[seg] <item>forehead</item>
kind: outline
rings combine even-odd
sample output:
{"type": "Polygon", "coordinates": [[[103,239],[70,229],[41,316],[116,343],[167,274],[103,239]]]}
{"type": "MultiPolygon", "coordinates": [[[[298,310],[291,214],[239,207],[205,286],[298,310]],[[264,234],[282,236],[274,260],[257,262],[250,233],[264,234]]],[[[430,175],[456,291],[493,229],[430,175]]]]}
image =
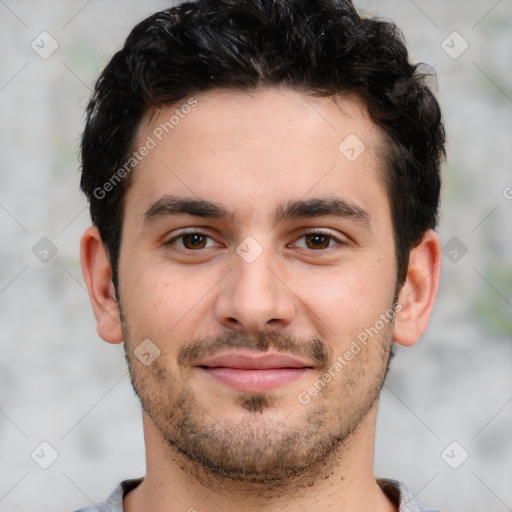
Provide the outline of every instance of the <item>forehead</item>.
{"type": "Polygon", "coordinates": [[[383,137],[380,130],[370,119],[363,101],[356,95],[320,98],[286,88],[264,88],[250,92],[215,90],[198,94],[181,102],[154,112],[141,123],[136,138],[135,149],[147,146],[151,148],[137,166],[126,199],[126,206],[136,206],[140,216],[143,205],[147,206],[164,194],[181,194],[212,199],[223,204],[229,204],[239,221],[254,216],[258,210],[275,211],[274,205],[282,202],[284,195],[297,200],[311,194],[318,196],[338,191],[342,194],[352,195],[351,202],[357,204],[357,196],[364,192],[385,195],[383,180],[378,177],[383,171],[379,156],[382,152],[383,137]]]}

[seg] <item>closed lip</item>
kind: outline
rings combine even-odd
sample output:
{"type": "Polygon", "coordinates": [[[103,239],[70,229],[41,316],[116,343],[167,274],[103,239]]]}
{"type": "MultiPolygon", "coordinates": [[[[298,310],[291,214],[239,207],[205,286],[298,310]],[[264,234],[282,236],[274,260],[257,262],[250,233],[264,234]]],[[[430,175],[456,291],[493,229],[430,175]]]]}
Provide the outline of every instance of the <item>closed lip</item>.
{"type": "Polygon", "coordinates": [[[286,354],[273,352],[257,352],[253,350],[240,349],[228,352],[212,357],[201,360],[195,366],[209,368],[230,368],[252,370],[259,370],[274,369],[291,368],[300,369],[313,368],[313,365],[309,362],[286,354]]]}

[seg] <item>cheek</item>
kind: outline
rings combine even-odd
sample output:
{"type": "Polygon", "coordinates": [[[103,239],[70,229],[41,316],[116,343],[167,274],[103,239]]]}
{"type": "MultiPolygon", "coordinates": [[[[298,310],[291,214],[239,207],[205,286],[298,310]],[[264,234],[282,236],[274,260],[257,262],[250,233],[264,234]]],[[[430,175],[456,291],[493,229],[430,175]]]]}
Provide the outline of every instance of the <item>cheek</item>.
{"type": "Polygon", "coordinates": [[[187,326],[198,321],[197,316],[201,309],[207,302],[206,293],[212,289],[217,281],[213,272],[200,272],[192,266],[178,268],[167,261],[151,264],[146,263],[146,267],[141,263],[133,266],[133,268],[146,268],[143,272],[129,276],[123,282],[123,295],[126,299],[127,307],[126,316],[129,320],[130,328],[135,328],[140,335],[164,341],[176,336],[179,332],[182,336],[187,330],[187,326]]]}
{"type": "Polygon", "coordinates": [[[372,326],[391,306],[394,287],[393,272],[385,272],[381,265],[376,265],[370,273],[367,268],[355,269],[337,272],[332,269],[326,271],[324,275],[302,281],[301,292],[301,301],[305,307],[305,313],[318,331],[328,343],[332,340],[332,348],[337,352],[368,327],[372,326]]]}

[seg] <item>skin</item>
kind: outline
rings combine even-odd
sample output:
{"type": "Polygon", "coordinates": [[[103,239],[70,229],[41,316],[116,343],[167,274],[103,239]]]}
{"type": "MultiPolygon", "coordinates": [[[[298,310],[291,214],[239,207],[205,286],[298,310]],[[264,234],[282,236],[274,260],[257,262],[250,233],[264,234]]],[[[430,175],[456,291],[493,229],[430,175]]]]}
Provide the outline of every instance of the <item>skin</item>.
{"type": "MultiPolygon", "coordinates": [[[[125,342],[132,380],[142,403],[148,473],[142,484],[124,498],[125,511],[224,510],[300,511],[305,510],[389,511],[397,510],[377,485],[373,471],[374,442],[378,395],[386,373],[392,342],[411,347],[425,331],[433,308],[439,280],[440,247],[437,235],[429,230],[411,254],[406,281],[399,291],[397,314],[348,362],[344,356],[357,336],[394,307],[396,272],[391,213],[380,166],[381,134],[358,97],[317,98],[286,88],[263,88],[251,93],[215,90],[195,95],[198,105],[138,164],[126,197],[119,266],[119,297],[113,291],[111,267],[97,228],[88,228],[81,241],[82,266],[101,337],[109,343],[125,342]],[[261,393],[241,392],[216,381],[196,366],[201,357],[234,347],[299,355],[312,366],[298,380],[261,393]],[[365,212],[366,217],[324,215],[275,221],[273,213],[283,202],[337,197],[365,212]],[[147,216],[147,211],[166,195],[216,202],[234,215],[230,219],[206,218],[188,214],[147,216]],[[365,143],[365,151],[352,162],[338,150],[339,143],[352,133],[365,143]],[[147,367],[136,358],[133,351],[147,338],[161,352],[147,367]],[[297,398],[331,370],[331,379],[306,403],[297,398]],[[250,264],[236,250],[247,237],[251,237],[251,255],[260,254],[250,264]],[[211,238],[178,238],[184,230],[201,233],[211,238]],[[347,362],[341,370],[332,369],[339,356],[347,362]],[[332,237],[304,237],[319,231],[332,237]]],[[[135,146],[140,147],[177,106],[155,112],[141,123],[135,146]]]]}

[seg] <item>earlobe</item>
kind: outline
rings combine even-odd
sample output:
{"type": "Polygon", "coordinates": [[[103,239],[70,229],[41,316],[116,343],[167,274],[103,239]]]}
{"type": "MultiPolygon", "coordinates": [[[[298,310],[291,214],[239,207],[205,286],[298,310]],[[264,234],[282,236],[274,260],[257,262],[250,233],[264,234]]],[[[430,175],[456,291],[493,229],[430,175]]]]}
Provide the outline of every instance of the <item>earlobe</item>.
{"type": "Polygon", "coordinates": [[[396,313],[393,335],[394,342],[404,346],[413,346],[425,331],[428,325],[434,306],[439,283],[441,259],[441,249],[438,235],[430,229],[424,235],[419,245],[411,251],[406,279],[400,293],[398,301],[401,310],[396,313]]]}
{"type": "Polygon", "coordinates": [[[112,281],[112,268],[97,227],[90,227],[84,233],[81,240],[81,262],[82,270],[96,320],[98,333],[102,339],[110,343],[119,343],[123,341],[123,336],[120,319],[120,314],[115,291],[112,281]]]}

